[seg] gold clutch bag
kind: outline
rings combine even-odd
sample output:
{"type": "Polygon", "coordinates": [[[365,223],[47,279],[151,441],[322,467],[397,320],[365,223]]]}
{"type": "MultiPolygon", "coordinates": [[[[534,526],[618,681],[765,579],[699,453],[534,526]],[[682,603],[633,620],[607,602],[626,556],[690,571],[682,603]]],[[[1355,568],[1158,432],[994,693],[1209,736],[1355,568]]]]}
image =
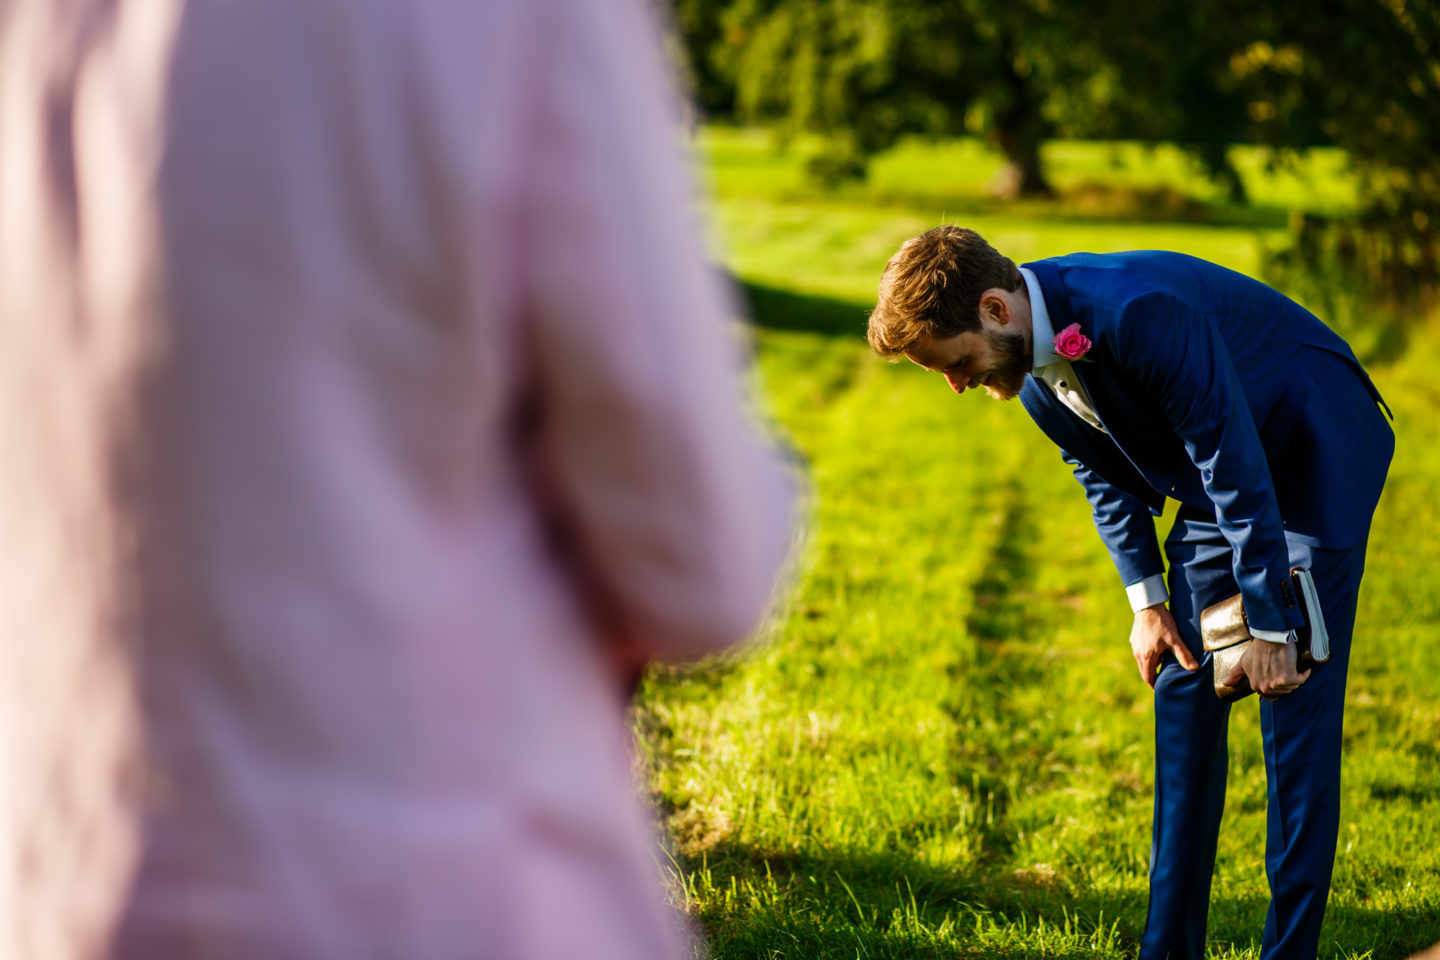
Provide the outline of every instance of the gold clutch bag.
{"type": "MultiPolygon", "coordinates": [[[[1220,699],[1230,702],[1238,701],[1254,692],[1247,678],[1243,678],[1234,686],[1227,686],[1222,682],[1236,666],[1253,640],[1240,593],[1207,608],[1201,613],[1201,632],[1204,649],[1211,653],[1215,690],[1220,699]]],[[[1301,672],[1330,658],[1329,641],[1318,597],[1310,571],[1296,567],[1291,570],[1291,581],[1295,592],[1301,600],[1301,609],[1305,622],[1303,626],[1296,628],[1297,670],[1301,672]]]]}

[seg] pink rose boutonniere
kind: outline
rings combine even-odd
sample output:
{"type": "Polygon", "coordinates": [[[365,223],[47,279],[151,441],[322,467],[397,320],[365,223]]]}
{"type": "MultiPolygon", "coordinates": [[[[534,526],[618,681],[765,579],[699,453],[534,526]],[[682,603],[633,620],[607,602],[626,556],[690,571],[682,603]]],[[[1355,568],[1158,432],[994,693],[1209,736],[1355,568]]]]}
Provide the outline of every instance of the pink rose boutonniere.
{"type": "Polygon", "coordinates": [[[1079,323],[1073,323],[1055,335],[1054,340],[1054,348],[1056,353],[1065,360],[1072,361],[1082,360],[1092,347],[1092,341],[1081,333],[1079,323]]]}

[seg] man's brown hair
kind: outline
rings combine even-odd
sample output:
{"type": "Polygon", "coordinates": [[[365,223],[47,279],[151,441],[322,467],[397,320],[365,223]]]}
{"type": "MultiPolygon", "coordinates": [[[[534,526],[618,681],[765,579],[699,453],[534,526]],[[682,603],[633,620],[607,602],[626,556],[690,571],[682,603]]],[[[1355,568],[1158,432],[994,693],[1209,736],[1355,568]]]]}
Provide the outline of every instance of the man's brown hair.
{"type": "Polygon", "coordinates": [[[874,353],[894,361],[923,337],[943,339],[981,328],[978,308],[983,292],[994,287],[1014,292],[1024,280],[1013,262],[993,249],[977,232],[947,224],[907,240],[888,262],[881,276],[877,305],[870,315],[867,336],[874,353]]]}

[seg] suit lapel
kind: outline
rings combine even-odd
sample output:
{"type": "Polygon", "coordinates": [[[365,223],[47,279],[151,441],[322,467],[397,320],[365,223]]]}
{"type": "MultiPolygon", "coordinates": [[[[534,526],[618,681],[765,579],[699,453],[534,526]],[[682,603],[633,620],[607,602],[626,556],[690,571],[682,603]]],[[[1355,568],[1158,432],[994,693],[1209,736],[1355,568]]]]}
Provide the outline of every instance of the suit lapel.
{"type": "MultiPolygon", "coordinates": [[[[1055,333],[1075,323],[1093,344],[1089,361],[1071,361],[1071,367],[1111,441],[1110,446],[1118,449],[1128,467],[1144,479],[1147,495],[1136,494],[1151,505],[1174,492],[1176,480],[1172,473],[1158,469],[1164,457],[1151,457],[1147,453],[1156,449],[1157,437],[1173,437],[1173,431],[1161,429],[1147,419],[1148,411],[1133,409],[1107,360],[1108,348],[1101,310],[1089,310],[1080,315],[1074,310],[1057,265],[1053,261],[1042,260],[1024,264],[1037,275],[1055,333]],[[1137,460],[1130,450],[1146,451],[1147,455],[1137,460]]],[[[1065,447],[1108,480],[1107,471],[1077,450],[1065,447]]],[[[1065,408],[1080,426],[1089,431],[1091,427],[1065,408]]],[[[1051,394],[1051,398],[1063,408],[1061,402],[1051,394]]],[[[1093,450],[1099,444],[1084,444],[1093,450]]]]}
{"type": "MultiPolygon", "coordinates": [[[[1071,325],[1079,322],[1081,330],[1094,344],[1098,333],[1076,318],[1057,266],[1051,261],[1041,260],[1023,265],[1034,273],[1040,284],[1053,331],[1057,334],[1071,325]]],[[[1092,408],[1107,431],[1112,430],[1104,412],[1096,401],[1090,378],[1084,368],[1096,366],[1095,362],[1071,361],[1070,366],[1077,380],[1090,400],[1092,408]]]]}

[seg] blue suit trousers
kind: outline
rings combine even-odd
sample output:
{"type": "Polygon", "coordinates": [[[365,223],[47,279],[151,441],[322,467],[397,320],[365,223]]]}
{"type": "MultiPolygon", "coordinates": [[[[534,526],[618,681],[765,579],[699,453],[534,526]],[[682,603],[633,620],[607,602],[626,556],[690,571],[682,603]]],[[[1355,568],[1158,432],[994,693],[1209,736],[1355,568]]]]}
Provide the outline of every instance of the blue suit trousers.
{"type": "MultiPolygon", "coordinates": [[[[1231,707],[1214,696],[1212,659],[1202,648],[1198,625],[1202,609],[1239,592],[1232,573],[1233,548],[1223,537],[1212,514],[1182,506],[1166,543],[1172,611],[1182,637],[1201,665],[1194,673],[1182,669],[1168,653],[1155,688],[1156,732],[1156,774],[1149,910],[1139,958],[1203,958],[1211,879],[1226,789],[1228,720],[1231,707]]],[[[1358,593],[1365,557],[1365,539],[1349,549],[1324,549],[1287,537],[1291,564],[1311,569],[1325,613],[1333,653],[1295,692],[1273,701],[1243,700],[1239,707],[1260,709],[1268,792],[1266,867],[1272,896],[1262,939],[1261,960],[1312,960],[1316,955],[1338,837],[1343,703],[1358,593]]]]}

